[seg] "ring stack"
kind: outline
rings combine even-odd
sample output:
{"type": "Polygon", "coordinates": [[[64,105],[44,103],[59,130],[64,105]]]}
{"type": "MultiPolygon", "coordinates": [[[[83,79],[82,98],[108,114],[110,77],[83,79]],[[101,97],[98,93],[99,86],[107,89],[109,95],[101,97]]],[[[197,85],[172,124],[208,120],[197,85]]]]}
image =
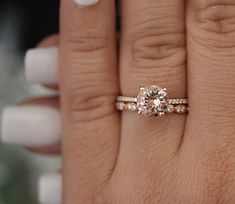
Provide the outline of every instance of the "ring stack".
{"type": "Polygon", "coordinates": [[[140,87],[137,97],[122,96],[118,96],[117,99],[116,106],[118,110],[122,111],[126,110],[131,111],[135,111],[146,116],[153,117],[157,117],[165,115],[167,113],[176,113],[180,114],[189,112],[188,103],[188,99],[170,99],[168,98],[167,89],[158,87],[159,86],[152,85],[151,86],[145,87],[140,87]]]}

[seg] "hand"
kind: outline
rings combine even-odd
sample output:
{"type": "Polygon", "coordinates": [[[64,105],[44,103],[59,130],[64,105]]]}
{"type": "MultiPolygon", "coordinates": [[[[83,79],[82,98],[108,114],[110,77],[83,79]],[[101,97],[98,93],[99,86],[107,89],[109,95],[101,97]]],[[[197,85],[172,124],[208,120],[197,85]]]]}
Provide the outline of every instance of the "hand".
{"type": "MultiPolygon", "coordinates": [[[[115,28],[115,6],[113,0],[102,0],[90,7],[81,8],[69,0],[62,0],[61,10],[60,67],[60,80],[63,122],[64,194],[64,204],[75,203],[179,203],[235,203],[235,184],[234,180],[235,172],[235,158],[234,154],[235,146],[235,87],[235,29],[234,25],[235,9],[235,0],[190,0],[186,2],[178,0],[128,0],[122,1],[122,37],[119,46],[120,50],[116,53],[115,28]],[[170,97],[175,98],[184,98],[188,95],[190,103],[190,113],[186,115],[170,114],[160,118],[149,118],[129,112],[118,113],[114,106],[117,94],[136,96],[139,86],[153,84],[168,88],[170,97]]],[[[93,2],[76,0],[76,2],[93,2]]]]}
{"type": "MultiPolygon", "coordinates": [[[[60,56],[60,85],[61,89],[63,117],[64,199],[63,203],[165,203],[235,203],[234,193],[235,185],[233,179],[235,175],[234,157],[235,117],[234,106],[235,91],[234,87],[235,68],[235,30],[233,21],[235,10],[235,0],[189,0],[185,4],[181,1],[159,0],[134,1],[128,0],[123,1],[121,9],[122,17],[122,31],[119,52],[116,52],[115,29],[115,16],[113,0],[103,0],[90,7],[81,8],[69,0],[62,0],[61,32],[60,45],[61,49],[60,56]],[[129,112],[117,113],[114,104],[118,94],[136,96],[139,86],[155,84],[167,88],[170,98],[189,98],[190,104],[190,111],[188,115],[169,114],[159,118],[149,118],[129,112]]],[[[52,104],[50,99],[45,99],[43,105],[52,104]]],[[[55,153],[50,147],[47,151],[55,153]]],[[[81,2],[88,3],[93,1],[89,0],[81,2]]],[[[59,108],[55,103],[53,107],[59,108]]],[[[35,150],[42,152],[41,148],[35,150]]]]}

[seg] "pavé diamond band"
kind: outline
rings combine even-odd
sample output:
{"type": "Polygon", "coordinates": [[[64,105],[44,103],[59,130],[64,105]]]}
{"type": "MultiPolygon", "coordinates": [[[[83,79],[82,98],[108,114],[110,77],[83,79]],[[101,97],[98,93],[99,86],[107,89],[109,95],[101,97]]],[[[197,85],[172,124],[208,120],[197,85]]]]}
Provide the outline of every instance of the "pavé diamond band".
{"type": "Polygon", "coordinates": [[[188,99],[170,99],[168,98],[167,89],[158,87],[159,86],[151,85],[152,86],[144,87],[140,87],[139,93],[138,93],[137,97],[119,96],[117,98],[116,106],[118,110],[124,111],[122,110],[136,111],[140,114],[142,114],[146,116],[156,117],[165,115],[167,113],[186,113],[189,111],[188,104],[188,99]]]}

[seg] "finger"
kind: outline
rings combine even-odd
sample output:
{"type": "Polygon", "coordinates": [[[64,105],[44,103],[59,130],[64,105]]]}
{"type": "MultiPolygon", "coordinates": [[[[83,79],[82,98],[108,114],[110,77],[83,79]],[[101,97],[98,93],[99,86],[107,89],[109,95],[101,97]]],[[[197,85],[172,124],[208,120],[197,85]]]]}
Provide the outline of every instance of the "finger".
{"type": "Polygon", "coordinates": [[[52,34],[54,35],[50,35],[42,40],[42,41],[38,43],[36,47],[47,47],[54,46],[58,46],[59,42],[59,34],[52,34]]]}
{"type": "MultiPolygon", "coordinates": [[[[59,148],[61,131],[60,120],[60,114],[58,102],[58,98],[41,98],[39,99],[33,99],[26,102],[22,106],[12,107],[8,107],[4,109],[2,115],[2,119],[1,138],[4,143],[9,144],[17,145],[27,147],[40,150],[38,152],[42,149],[51,147],[51,146],[59,148]]],[[[52,150],[51,149],[51,153],[57,153],[52,150]]]]}
{"type": "MultiPolygon", "coordinates": [[[[136,96],[140,86],[157,85],[166,89],[167,87],[170,98],[186,98],[185,68],[185,42],[184,9],[184,4],[182,0],[173,1],[171,0],[148,0],[144,1],[138,0],[126,0],[122,1],[123,25],[123,32],[121,56],[121,86],[123,95],[132,96],[136,96]]],[[[136,115],[135,113],[123,112],[122,129],[122,139],[120,155],[120,167],[124,163],[128,165],[131,174],[132,170],[140,175],[147,165],[149,169],[156,169],[156,173],[162,170],[172,156],[176,154],[181,143],[184,130],[185,115],[179,115],[173,114],[159,118],[147,118],[142,115],[136,115]],[[136,170],[138,164],[138,173],[136,170]]]]}
{"type": "Polygon", "coordinates": [[[40,42],[36,48],[28,50],[25,57],[25,73],[26,79],[29,83],[34,84],[42,84],[48,88],[55,90],[59,89],[58,88],[58,35],[52,35],[40,42]]]}
{"type": "MultiPolygon", "coordinates": [[[[118,149],[119,137],[119,114],[115,109],[114,104],[118,91],[118,81],[116,65],[115,26],[115,8],[113,0],[105,0],[99,1],[96,5],[85,7],[77,4],[69,0],[62,0],[61,29],[61,60],[60,81],[63,116],[63,125],[64,129],[63,134],[64,172],[64,203],[92,203],[94,198],[93,195],[97,189],[101,190],[111,175],[114,167],[118,149]]],[[[81,1],[81,3],[90,3],[94,1],[81,1]]]]}
{"type": "Polygon", "coordinates": [[[221,149],[223,143],[223,148],[234,150],[234,144],[235,102],[235,71],[234,67],[235,63],[235,28],[234,24],[235,10],[235,1],[221,0],[190,0],[188,3],[187,22],[188,32],[188,48],[189,52],[188,56],[189,84],[189,95],[191,108],[189,122],[187,130],[189,137],[188,141],[192,144],[198,143],[197,148],[201,153],[202,145],[215,156],[215,151],[221,149]],[[200,123],[195,121],[201,121],[200,123]],[[197,138],[196,140],[191,138],[197,138]]]}
{"type": "Polygon", "coordinates": [[[48,155],[57,155],[61,154],[61,148],[60,144],[58,145],[58,144],[53,146],[39,147],[41,148],[30,147],[24,147],[28,150],[32,152],[37,154],[48,155]]]}

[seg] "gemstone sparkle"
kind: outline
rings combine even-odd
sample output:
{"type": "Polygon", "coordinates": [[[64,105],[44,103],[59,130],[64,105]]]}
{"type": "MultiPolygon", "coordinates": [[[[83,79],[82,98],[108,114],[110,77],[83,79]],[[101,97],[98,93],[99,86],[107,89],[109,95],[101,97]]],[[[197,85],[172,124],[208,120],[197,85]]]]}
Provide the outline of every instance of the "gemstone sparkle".
{"type": "Polygon", "coordinates": [[[167,89],[163,89],[157,86],[151,86],[147,87],[141,87],[141,88],[137,97],[137,107],[140,113],[146,116],[151,116],[155,117],[164,115],[167,111],[168,113],[168,104],[169,106],[168,100],[168,96],[166,90],[167,89]]]}

